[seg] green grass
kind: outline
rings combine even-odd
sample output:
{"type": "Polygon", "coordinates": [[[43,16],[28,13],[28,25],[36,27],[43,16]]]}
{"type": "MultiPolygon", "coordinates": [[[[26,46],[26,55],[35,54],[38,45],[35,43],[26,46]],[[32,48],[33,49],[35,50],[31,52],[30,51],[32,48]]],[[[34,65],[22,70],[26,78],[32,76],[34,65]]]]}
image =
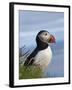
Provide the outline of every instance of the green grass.
{"type": "Polygon", "coordinates": [[[27,66],[27,67],[23,65],[20,64],[19,67],[19,79],[27,79],[40,78],[42,77],[42,69],[41,71],[40,67],[34,65],[30,66],[27,66]]]}

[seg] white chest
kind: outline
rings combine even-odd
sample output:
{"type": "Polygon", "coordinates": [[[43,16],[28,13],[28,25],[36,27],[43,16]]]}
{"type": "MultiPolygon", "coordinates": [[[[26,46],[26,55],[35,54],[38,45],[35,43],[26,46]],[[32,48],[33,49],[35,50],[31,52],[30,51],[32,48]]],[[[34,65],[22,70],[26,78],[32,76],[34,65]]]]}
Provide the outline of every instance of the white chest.
{"type": "Polygon", "coordinates": [[[52,56],[52,52],[50,46],[46,49],[44,50],[42,50],[39,52],[38,53],[35,57],[35,62],[33,63],[39,65],[44,69],[47,67],[51,60],[52,56]]]}

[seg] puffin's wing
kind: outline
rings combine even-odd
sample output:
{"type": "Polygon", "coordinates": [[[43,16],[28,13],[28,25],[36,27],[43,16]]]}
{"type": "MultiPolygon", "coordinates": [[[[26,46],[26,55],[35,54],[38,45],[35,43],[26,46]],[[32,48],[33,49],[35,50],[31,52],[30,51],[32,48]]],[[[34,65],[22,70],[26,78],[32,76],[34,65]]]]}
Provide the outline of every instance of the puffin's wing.
{"type": "Polygon", "coordinates": [[[25,66],[30,65],[32,65],[34,61],[34,58],[30,58],[32,59],[27,59],[24,64],[25,66]]]}
{"type": "Polygon", "coordinates": [[[28,57],[24,64],[25,65],[32,65],[35,60],[34,58],[38,52],[38,49],[36,47],[35,49],[28,57]]]}

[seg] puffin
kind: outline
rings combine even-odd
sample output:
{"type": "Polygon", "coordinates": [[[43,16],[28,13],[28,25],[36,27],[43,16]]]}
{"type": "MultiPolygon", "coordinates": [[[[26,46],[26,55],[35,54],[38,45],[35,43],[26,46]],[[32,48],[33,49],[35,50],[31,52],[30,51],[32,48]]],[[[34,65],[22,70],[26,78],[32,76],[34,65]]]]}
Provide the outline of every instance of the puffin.
{"type": "Polygon", "coordinates": [[[46,30],[43,30],[39,31],[39,32],[36,37],[36,42],[37,46],[36,47],[33,51],[27,58],[24,63],[25,66],[35,65],[38,66],[44,71],[48,66],[51,61],[52,57],[52,51],[49,44],[51,43],[55,43],[55,37],[47,31],[46,30]]]}

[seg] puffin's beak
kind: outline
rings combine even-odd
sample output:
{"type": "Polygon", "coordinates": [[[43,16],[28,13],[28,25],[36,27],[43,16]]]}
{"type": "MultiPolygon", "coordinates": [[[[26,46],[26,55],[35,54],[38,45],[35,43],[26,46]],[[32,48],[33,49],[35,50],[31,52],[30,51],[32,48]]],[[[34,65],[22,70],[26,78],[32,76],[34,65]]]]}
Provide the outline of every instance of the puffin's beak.
{"type": "Polygon", "coordinates": [[[51,36],[50,34],[49,43],[55,43],[55,38],[52,34],[51,36]]]}

